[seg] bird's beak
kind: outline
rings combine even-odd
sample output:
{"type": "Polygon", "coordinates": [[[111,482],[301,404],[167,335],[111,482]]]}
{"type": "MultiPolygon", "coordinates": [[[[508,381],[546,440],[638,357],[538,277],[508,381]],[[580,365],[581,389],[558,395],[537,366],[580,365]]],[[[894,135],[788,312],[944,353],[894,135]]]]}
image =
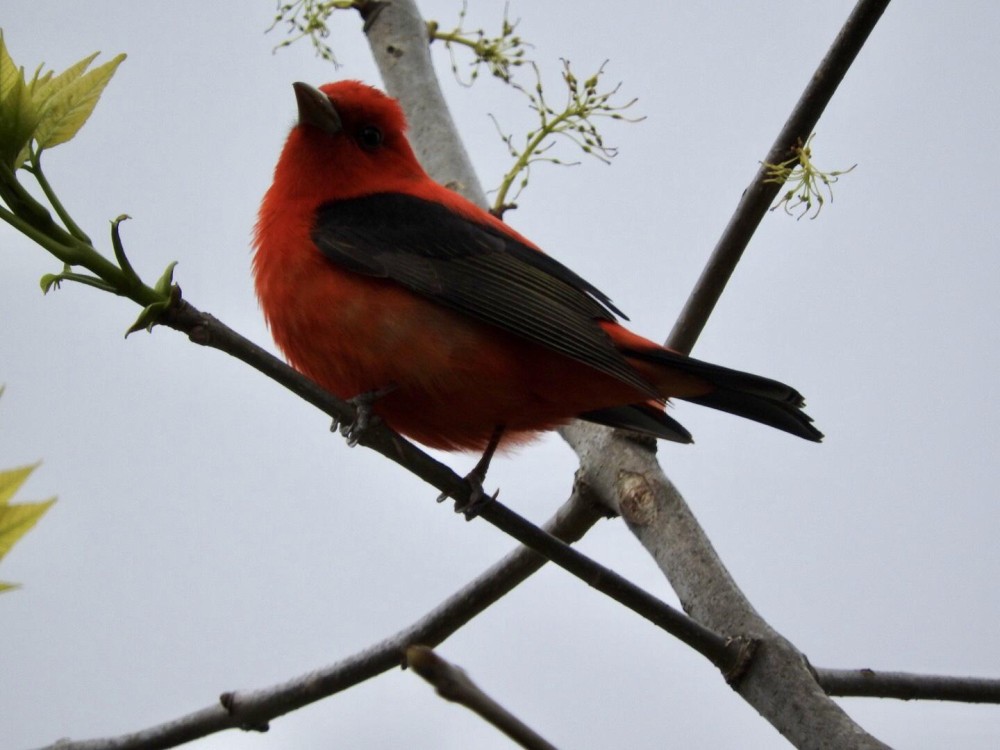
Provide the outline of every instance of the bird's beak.
{"type": "Polygon", "coordinates": [[[319,90],[305,83],[297,82],[293,86],[297,100],[299,125],[307,124],[313,126],[330,135],[335,135],[344,128],[339,114],[327,96],[319,90]]]}

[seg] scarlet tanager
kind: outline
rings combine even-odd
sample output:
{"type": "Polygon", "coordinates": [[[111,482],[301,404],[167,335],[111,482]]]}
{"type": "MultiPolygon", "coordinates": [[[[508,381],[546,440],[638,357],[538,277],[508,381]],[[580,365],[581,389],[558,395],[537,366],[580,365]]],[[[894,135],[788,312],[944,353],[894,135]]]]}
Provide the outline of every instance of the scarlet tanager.
{"type": "Polygon", "coordinates": [[[448,450],[482,450],[515,445],[576,418],[684,443],[692,441],[687,430],[664,412],[666,399],[673,397],[739,415],[816,442],[823,437],[803,411],[803,396],[780,382],[692,359],[632,333],[616,321],[624,316],[602,292],[489,213],[431,179],[418,162],[406,138],[406,121],[398,103],[374,88],[353,80],[316,87],[294,83],[299,116],[285,143],[256,225],[254,267],[256,290],[275,341],[293,366],[342,399],[372,393],[371,411],[397,431],[428,446],[448,450]]]}

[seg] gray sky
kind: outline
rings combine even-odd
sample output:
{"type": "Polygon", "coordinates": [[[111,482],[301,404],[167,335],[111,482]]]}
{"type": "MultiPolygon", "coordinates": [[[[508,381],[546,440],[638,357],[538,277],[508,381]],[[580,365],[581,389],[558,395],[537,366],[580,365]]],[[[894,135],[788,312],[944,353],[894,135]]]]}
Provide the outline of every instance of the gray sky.
{"type": "MultiPolygon", "coordinates": [[[[757,609],[819,665],[1000,677],[996,431],[1000,262],[996,247],[999,6],[968,1],[898,3],[889,9],[816,130],[815,159],[829,170],[859,164],[815,222],[769,215],[696,349],[698,357],[785,380],[802,390],[827,442],[818,446],[689,404],[673,412],[697,437],[695,446],[662,445],[661,459],[757,609]]],[[[0,467],[45,460],[17,499],[61,499],[0,566],[0,578],[25,586],[0,598],[0,737],[12,748],[135,730],[208,705],[224,690],[265,686],[337,660],[405,626],[508,550],[513,543],[485,523],[466,523],[432,501],[437,492],[377,456],[328,434],[326,418],[249,369],[165,329],[121,339],[139,309],[78,285],[42,297],[37,281],[59,264],[5,226],[0,227],[0,383],[0,467]]],[[[852,2],[646,3],[618,13],[602,2],[514,3],[554,101],[561,55],[583,76],[608,59],[607,80],[639,100],[640,125],[607,125],[605,137],[622,150],[613,166],[538,167],[511,225],[608,292],[643,334],[662,340],[761,157],[850,9],[852,2]]],[[[14,59],[31,70],[41,60],[58,70],[95,50],[129,55],[79,139],[46,155],[47,174],[79,223],[104,242],[109,218],[129,212],[123,234],[132,263],[151,281],[174,259],[185,297],[259,343],[271,344],[251,288],[249,238],[255,213],[295,110],[291,81],[378,80],[355,16],[345,13],[330,40],[344,66],[336,71],[303,44],[272,56],[271,3],[20,0],[5,7],[2,26],[14,59]]],[[[779,748],[785,743],[699,656],[558,570],[545,570],[447,642],[440,650],[559,747],[779,748]]],[[[507,740],[406,673],[394,672],[273,723],[268,736],[226,733],[193,744],[196,748],[508,748],[507,740]]],[[[855,699],[843,704],[862,725],[893,746],[993,748],[1000,733],[1000,707],[855,699]]],[[[469,90],[453,82],[445,50],[435,50],[447,95],[485,185],[495,186],[509,161],[487,113],[515,133],[531,127],[520,96],[485,78],[469,90]]],[[[489,481],[516,510],[541,521],[568,495],[576,459],[558,437],[551,436],[495,463],[489,481]]],[[[581,549],[671,602],[674,595],[620,522],[608,521],[586,537],[581,549]]],[[[498,28],[502,2],[476,2],[468,25],[498,28]]],[[[459,0],[423,2],[426,15],[451,26],[459,0]]],[[[475,459],[449,455],[447,462],[464,473],[475,459]]]]}

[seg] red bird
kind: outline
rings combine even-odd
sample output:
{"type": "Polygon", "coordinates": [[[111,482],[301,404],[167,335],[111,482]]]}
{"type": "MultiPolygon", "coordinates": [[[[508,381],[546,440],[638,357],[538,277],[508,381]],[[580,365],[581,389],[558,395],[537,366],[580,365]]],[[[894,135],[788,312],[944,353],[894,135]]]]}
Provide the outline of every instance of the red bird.
{"type": "Polygon", "coordinates": [[[630,332],[616,321],[623,316],[606,295],[493,216],[451,190],[433,181],[419,164],[405,136],[406,121],[397,101],[355,80],[315,87],[294,83],[299,115],[281,154],[256,225],[254,267],[256,290],[275,340],[293,366],[342,399],[374,394],[370,409],[395,430],[430,447],[451,450],[481,450],[513,445],[577,418],[680,442],[691,442],[690,434],[664,411],[666,399],[674,397],[736,414],[817,442],[823,437],[802,410],[803,396],[783,383],[689,358],[630,332]]]}

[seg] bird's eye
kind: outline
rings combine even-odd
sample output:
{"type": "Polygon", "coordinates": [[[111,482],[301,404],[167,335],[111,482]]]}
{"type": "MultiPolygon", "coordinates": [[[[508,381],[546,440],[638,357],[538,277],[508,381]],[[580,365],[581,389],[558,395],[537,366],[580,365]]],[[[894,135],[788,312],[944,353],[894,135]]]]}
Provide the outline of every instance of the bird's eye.
{"type": "Polygon", "coordinates": [[[374,149],[381,145],[383,141],[383,134],[380,129],[372,125],[367,125],[362,127],[358,134],[358,140],[363,147],[370,150],[374,149]]]}

